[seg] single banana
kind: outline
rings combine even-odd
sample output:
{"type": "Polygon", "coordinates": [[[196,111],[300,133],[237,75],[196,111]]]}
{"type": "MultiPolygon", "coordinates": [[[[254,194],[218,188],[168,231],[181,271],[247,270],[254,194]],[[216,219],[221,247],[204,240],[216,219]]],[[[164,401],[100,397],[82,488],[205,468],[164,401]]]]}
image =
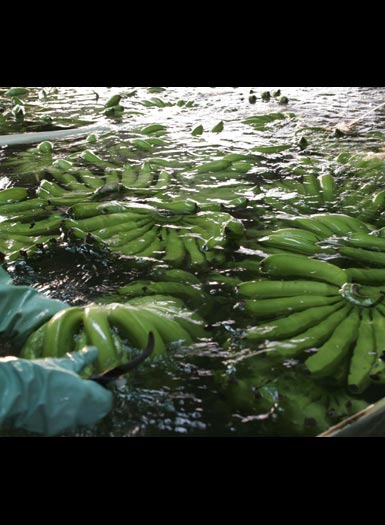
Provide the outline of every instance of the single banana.
{"type": "Polygon", "coordinates": [[[358,248],[352,248],[343,246],[338,249],[338,252],[343,256],[358,262],[363,263],[368,265],[385,266],[385,252],[377,252],[369,250],[358,248]]]}
{"type": "Polygon", "coordinates": [[[240,295],[251,298],[263,298],[286,297],[302,295],[334,296],[338,295],[338,287],[322,282],[299,280],[287,281],[281,280],[277,281],[265,280],[260,280],[256,281],[247,281],[240,283],[238,287],[240,295]]]}
{"type": "Polygon", "coordinates": [[[83,320],[84,324],[84,328],[87,335],[88,344],[96,346],[98,349],[98,357],[96,361],[97,371],[100,372],[118,365],[119,361],[116,348],[115,348],[111,333],[111,328],[108,319],[108,313],[106,310],[105,306],[92,305],[85,307],[83,320]]]}
{"type": "Polygon", "coordinates": [[[183,242],[179,234],[177,229],[173,228],[167,228],[166,247],[166,254],[163,258],[164,261],[168,262],[172,265],[178,266],[182,265],[185,259],[187,253],[183,242]]]}
{"type": "Polygon", "coordinates": [[[279,278],[297,277],[323,281],[340,287],[348,280],[348,276],[344,270],[327,262],[308,258],[300,255],[271,255],[260,262],[260,270],[262,274],[266,274],[272,277],[279,278]]]}
{"type": "Polygon", "coordinates": [[[189,265],[192,267],[198,267],[206,265],[206,259],[204,254],[200,250],[198,246],[197,241],[195,237],[185,234],[181,236],[181,237],[185,250],[189,257],[189,265]]]}
{"type": "Polygon", "coordinates": [[[324,306],[336,303],[340,301],[340,297],[336,296],[314,296],[305,295],[301,296],[297,296],[269,299],[246,299],[244,302],[246,310],[254,316],[261,319],[271,317],[275,315],[281,315],[288,314],[310,308],[320,306],[324,306]]]}
{"type": "Polygon", "coordinates": [[[372,322],[372,316],[370,310],[363,309],[361,312],[361,319],[358,331],[358,335],[350,363],[350,366],[348,376],[348,385],[351,391],[355,393],[361,393],[366,389],[370,382],[370,373],[373,365],[376,359],[376,350],[374,332],[372,322]]]}
{"type": "Polygon", "coordinates": [[[54,315],[47,324],[42,350],[45,357],[63,357],[67,352],[71,352],[74,345],[74,337],[76,333],[80,328],[83,321],[83,307],[73,307],[60,311],[54,315]]]}
{"type": "Polygon", "coordinates": [[[327,376],[334,372],[337,367],[347,356],[350,349],[356,341],[358,333],[359,318],[358,309],[353,309],[351,313],[337,326],[330,338],[319,348],[315,354],[306,359],[305,364],[307,368],[314,376],[321,377],[327,376]]]}
{"type": "Polygon", "coordinates": [[[323,198],[326,203],[335,201],[337,192],[336,183],[333,175],[329,174],[323,174],[318,176],[318,179],[321,190],[322,190],[323,198]]]}

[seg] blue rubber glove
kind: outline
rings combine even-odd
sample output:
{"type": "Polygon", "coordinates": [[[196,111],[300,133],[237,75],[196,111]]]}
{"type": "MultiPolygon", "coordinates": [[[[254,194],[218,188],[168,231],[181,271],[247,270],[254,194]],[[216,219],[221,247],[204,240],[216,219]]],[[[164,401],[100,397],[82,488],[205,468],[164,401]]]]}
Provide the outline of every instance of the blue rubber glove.
{"type": "Polygon", "coordinates": [[[13,285],[10,277],[6,271],[0,267],[0,335],[10,340],[18,347],[22,346],[30,334],[47,321],[57,312],[69,307],[69,305],[63,302],[45,297],[30,287],[24,286],[13,285]]]}
{"type": "Polygon", "coordinates": [[[29,431],[49,436],[57,435],[65,431],[72,430],[81,425],[90,425],[95,423],[106,415],[112,408],[112,393],[95,382],[90,380],[83,380],[78,374],[87,365],[91,363],[97,358],[98,352],[96,347],[86,347],[80,352],[73,352],[62,358],[52,358],[29,360],[8,357],[0,359],[0,425],[29,431]]]}

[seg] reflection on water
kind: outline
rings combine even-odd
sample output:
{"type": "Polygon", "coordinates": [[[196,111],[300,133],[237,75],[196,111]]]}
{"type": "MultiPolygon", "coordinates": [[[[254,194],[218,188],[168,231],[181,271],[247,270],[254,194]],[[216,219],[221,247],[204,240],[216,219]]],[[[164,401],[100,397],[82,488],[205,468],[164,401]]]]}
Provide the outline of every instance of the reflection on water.
{"type": "MultiPolygon", "coordinates": [[[[279,104],[280,96],[264,101],[259,97],[262,91],[275,92],[278,87],[235,87],[217,88],[203,87],[135,88],[67,87],[45,92],[31,88],[31,94],[25,101],[25,121],[3,129],[3,134],[94,126],[97,143],[86,142],[87,133],[53,139],[55,160],[90,149],[105,161],[137,164],[154,157],[169,162],[168,168],[176,180],[168,197],[190,198],[197,189],[211,187],[210,202],[214,201],[219,188],[229,187],[229,196],[245,197],[253,204],[252,208],[234,210],[248,228],[260,227],[258,205],[261,195],[255,188],[295,173],[303,160],[314,159],[315,169],[323,169],[336,154],[345,151],[351,153],[382,150],[384,142],[385,109],[381,108],[365,116],[351,133],[341,136],[335,135],[335,127],[361,117],[384,101],[385,88],[312,88],[279,87],[289,103],[279,104]],[[250,153],[251,148],[285,146],[273,153],[262,150],[253,153],[259,162],[240,180],[226,175],[213,174],[208,178],[188,171],[189,166],[220,158],[229,153],[250,153]],[[159,136],[149,151],[132,149],[133,140],[139,137],[138,130],[155,123],[167,126],[167,133],[159,136]],[[281,112],[285,118],[269,123],[262,130],[244,122],[247,117],[281,112]],[[121,115],[106,116],[105,103],[115,94],[123,95],[120,103],[125,109],[121,115]],[[210,132],[221,120],[225,126],[221,133],[210,132]],[[305,135],[309,146],[304,151],[298,144],[305,135]],[[204,133],[192,137],[192,130],[202,125],[204,133]]],[[[208,294],[225,297],[209,321],[213,338],[187,348],[175,348],[162,363],[138,370],[128,378],[127,384],[115,387],[115,407],[111,415],[96,427],[79,431],[76,435],[137,436],[281,435],[282,429],[274,426],[279,410],[256,414],[241,411],[222,394],[220,377],[231,372],[231,350],[225,348],[225,341],[242,317],[242,313],[234,309],[234,286],[226,286],[201,274],[208,294]]],[[[126,259],[94,254],[92,248],[75,250],[62,246],[46,251],[33,260],[12,262],[8,268],[17,282],[31,285],[47,295],[67,301],[72,305],[100,300],[120,287],[138,279],[147,279],[148,267],[133,267],[126,259]]],[[[14,185],[29,187],[32,192],[47,175],[47,159],[37,158],[33,150],[36,144],[0,148],[0,190],[14,185]]],[[[140,201],[152,196],[144,190],[136,193],[135,198],[140,201]]],[[[271,189],[271,196],[281,195],[278,189],[271,189]]],[[[290,192],[282,196],[290,201],[290,192]]],[[[74,157],[73,163],[82,161],[74,157]]],[[[242,253],[250,253],[247,247],[242,253]]]]}

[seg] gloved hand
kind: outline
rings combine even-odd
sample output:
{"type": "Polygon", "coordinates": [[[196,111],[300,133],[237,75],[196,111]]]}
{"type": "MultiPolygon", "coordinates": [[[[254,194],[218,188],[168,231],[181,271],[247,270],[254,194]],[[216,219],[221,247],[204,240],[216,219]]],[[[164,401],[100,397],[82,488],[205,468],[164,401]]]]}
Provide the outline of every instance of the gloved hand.
{"type": "Polygon", "coordinates": [[[0,336],[4,336],[10,340],[18,347],[22,346],[29,335],[45,322],[49,320],[55,313],[64,309],[69,308],[69,305],[63,302],[45,297],[30,287],[24,286],[13,285],[10,277],[6,271],[0,267],[0,336]]]}
{"type": "Polygon", "coordinates": [[[7,426],[50,436],[72,429],[79,425],[88,425],[93,424],[106,415],[112,409],[112,393],[91,380],[83,380],[78,374],[87,365],[94,361],[98,355],[97,347],[86,347],[80,352],[74,352],[62,358],[53,358],[30,360],[8,357],[0,359],[0,426],[3,424],[7,426]]]}

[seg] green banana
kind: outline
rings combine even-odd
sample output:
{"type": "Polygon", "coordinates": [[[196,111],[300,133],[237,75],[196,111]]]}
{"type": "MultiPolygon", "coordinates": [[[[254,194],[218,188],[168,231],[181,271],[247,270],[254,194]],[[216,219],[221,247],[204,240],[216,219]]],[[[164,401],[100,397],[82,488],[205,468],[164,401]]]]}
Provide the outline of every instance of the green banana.
{"type": "Polygon", "coordinates": [[[337,189],[334,177],[330,174],[323,174],[318,176],[319,185],[322,191],[324,202],[334,202],[336,198],[337,189]]]}
{"type": "Polygon", "coordinates": [[[166,188],[172,182],[172,178],[171,174],[165,171],[162,171],[159,175],[157,181],[154,186],[154,187],[159,188],[166,188]]]}
{"type": "Polygon", "coordinates": [[[5,96],[12,97],[21,97],[26,95],[29,94],[29,89],[21,87],[16,87],[18,88],[10,88],[5,94],[5,96]]]}
{"type": "MultiPolygon", "coordinates": [[[[161,314],[159,311],[154,311],[143,306],[140,310],[141,321],[148,323],[148,326],[155,327],[158,332],[165,343],[177,342],[182,342],[185,344],[191,344],[193,340],[190,335],[178,322],[173,319],[161,314]]],[[[131,305],[126,303],[126,308],[131,309],[135,312],[136,308],[131,305]]]]}
{"type": "Polygon", "coordinates": [[[245,332],[246,339],[257,341],[268,339],[284,339],[298,334],[319,323],[321,320],[339,310],[343,305],[342,301],[333,305],[310,308],[306,310],[294,313],[286,317],[283,317],[274,321],[249,328],[245,332]]]}
{"type": "Polygon", "coordinates": [[[385,190],[382,190],[371,197],[370,201],[362,206],[363,212],[359,216],[360,220],[365,221],[370,221],[375,219],[381,212],[385,206],[385,190]]]}
{"type": "Polygon", "coordinates": [[[286,248],[290,251],[305,255],[313,255],[323,250],[315,244],[319,240],[314,234],[312,241],[307,239],[308,236],[303,234],[313,235],[311,232],[306,231],[286,229],[287,230],[278,230],[269,235],[260,238],[258,242],[264,246],[276,248],[285,250],[286,248]]]}
{"type": "Polygon", "coordinates": [[[156,268],[153,273],[154,277],[160,278],[165,281],[172,281],[184,283],[188,283],[196,285],[201,286],[201,280],[193,274],[184,270],[180,269],[170,269],[156,268]]]}
{"type": "Polygon", "coordinates": [[[76,173],[83,183],[92,189],[95,190],[103,186],[104,182],[103,180],[100,176],[96,175],[89,170],[84,168],[76,170],[76,173]]]}
{"type": "Polygon", "coordinates": [[[319,347],[327,342],[339,325],[350,313],[353,308],[349,305],[343,305],[343,303],[337,303],[339,307],[338,310],[330,314],[325,318],[319,321],[319,323],[309,328],[303,332],[295,336],[288,340],[284,340],[277,343],[272,342],[269,348],[278,352],[283,356],[288,357],[293,357],[308,349],[319,347]]]}
{"type": "Polygon", "coordinates": [[[133,187],[146,188],[153,182],[153,173],[148,163],[144,163],[139,171],[137,179],[133,187]]]}
{"type": "Polygon", "coordinates": [[[158,295],[154,295],[149,297],[140,297],[130,300],[127,304],[135,306],[139,306],[155,313],[175,320],[190,334],[193,339],[200,338],[204,338],[208,335],[203,326],[203,319],[197,314],[185,309],[183,301],[177,298],[173,297],[158,295]]]}
{"type": "Polygon", "coordinates": [[[178,232],[175,228],[167,228],[166,247],[166,254],[163,259],[165,261],[170,263],[171,265],[180,266],[183,262],[186,256],[186,251],[185,246],[178,232]]]}
{"type": "Polygon", "coordinates": [[[178,282],[162,282],[140,281],[136,281],[133,285],[129,285],[118,289],[118,293],[123,295],[127,294],[140,295],[154,294],[159,295],[172,295],[181,298],[187,302],[191,301],[191,304],[197,306],[203,302],[206,298],[206,294],[195,287],[196,285],[178,282]]]}
{"type": "Polygon", "coordinates": [[[45,323],[31,334],[26,341],[20,353],[20,357],[27,359],[35,359],[43,357],[43,346],[46,335],[47,325],[49,323],[45,323]]]}
{"type": "Polygon", "coordinates": [[[318,220],[307,217],[286,217],[279,219],[285,224],[292,225],[299,228],[310,231],[322,239],[330,237],[334,235],[334,231],[329,228],[323,224],[321,224],[318,220]]]}
{"type": "Polygon", "coordinates": [[[376,354],[378,358],[385,357],[385,318],[383,314],[375,307],[372,312],[372,318],[373,328],[375,340],[375,344],[376,354]]]}
{"type": "Polygon", "coordinates": [[[307,368],[314,376],[321,377],[329,375],[335,371],[337,367],[347,356],[351,347],[355,343],[358,334],[359,316],[357,308],[353,310],[336,328],[328,341],[321,346],[315,354],[306,359],[305,364],[307,368]]]}
{"type": "Polygon", "coordinates": [[[157,210],[152,206],[132,201],[131,202],[117,201],[111,201],[107,202],[87,202],[87,207],[83,203],[72,206],[70,210],[71,215],[76,219],[83,219],[106,214],[126,213],[141,214],[147,214],[156,217],[157,215],[157,210]]]}
{"type": "Polygon", "coordinates": [[[246,173],[251,170],[253,166],[254,165],[249,162],[243,161],[237,161],[232,163],[232,169],[236,170],[237,172],[242,174],[245,173],[246,173]]]}
{"type": "Polygon", "coordinates": [[[371,269],[351,268],[347,268],[345,271],[348,277],[347,281],[353,281],[359,283],[369,283],[367,284],[376,283],[385,283],[385,269],[371,269]]]}
{"type": "Polygon", "coordinates": [[[122,97],[118,94],[111,96],[110,98],[105,104],[105,108],[113,107],[114,106],[118,105],[122,97]]]}
{"type": "Polygon", "coordinates": [[[248,154],[230,153],[225,155],[224,154],[223,160],[229,161],[231,163],[241,161],[252,161],[256,159],[257,157],[256,155],[248,154]]]}
{"type": "Polygon", "coordinates": [[[356,344],[353,350],[348,376],[348,385],[351,391],[357,393],[361,393],[366,389],[370,382],[370,373],[373,365],[376,359],[376,351],[374,333],[373,329],[371,312],[368,310],[361,310],[361,317],[356,344]]]}
{"type": "Polygon", "coordinates": [[[205,256],[199,248],[196,237],[186,235],[181,235],[181,239],[183,243],[185,250],[189,257],[189,265],[192,267],[197,267],[206,265],[206,260],[205,256]]]}
{"type": "Polygon", "coordinates": [[[134,187],[137,179],[137,173],[133,167],[129,165],[125,165],[123,171],[121,175],[121,180],[122,184],[126,187],[134,187]]]}
{"type": "Polygon", "coordinates": [[[148,222],[141,227],[136,227],[124,232],[123,231],[119,233],[109,237],[100,238],[107,244],[108,248],[109,247],[113,249],[127,246],[128,244],[137,239],[141,239],[142,241],[144,235],[153,229],[153,222],[148,222]]]}
{"type": "Polygon", "coordinates": [[[211,132],[215,132],[217,133],[222,132],[224,128],[224,124],[223,121],[221,121],[215,125],[211,130],[211,132]]]}
{"type": "Polygon", "coordinates": [[[370,372],[370,378],[373,383],[378,384],[384,384],[385,382],[385,362],[383,359],[377,358],[374,363],[370,372]]]}
{"type": "Polygon", "coordinates": [[[226,159],[221,159],[223,160],[219,160],[206,163],[197,167],[197,171],[200,172],[214,172],[221,171],[225,170],[231,166],[231,162],[230,161],[226,159]]]}
{"type": "Polygon", "coordinates": [[[153,124],[147,126],[140,131],[143,134],[151,134],[158,131],[163,131],[167,129],[166,126],[158,124],[153,124]]]}
{"type": "MultiPolygon", "coordinates": [[[[121,225],[132,224],[139,220],[143,220],[144,216],[140,214],[128,212],[122,212],[105,215],[100,215],[84,219],[80,219],[76,220],[76,226],[85,231],[90,232],[98,231],[104,229],[111,229],[111,227],[117,225],[121,225]]],[[[146,216],[145,220],[149,220],[146,216]]]]}
{"type": "Polygon", "coordinates": [[[303,185],[305,192],[306,195],[317,197],[318,197],[319,200],[320,192],[320,187],[319,182],[316,176],[312,174],[305,174],[303,177],[303,185]]]}
{"type": "Polygon", "coordinates": [[[155,358],[165,353],[166,349],[165,345],[157,329],[153,326],[142,321],[139,311],[134,311],[134,309],[130,309],[123,305],[116,303],[111,303],[108,307],[108,319],[111,325],[116,327],[123,338],[126,338],[139,349],[145,348],[148,340],[148,335],[151,330],[154,335],[154,350],[152,354],[152,358],[155,358]]]}
{"type": "Polygon", "coordinates": [[[343,246],[338,249],[338,251],[340,254],[355,261],[370,265],[385,266],[385,252],[377,252],[359,248],[352,248],[343,246]]]}
{"type": "Polygon", "coordinates": [[[271,317],[275,315],[283,315],[313,307],[330,305],[340,301],[340,296],[315,296],[304,295],[300,296],[294,296],[281,298],[265,299],[244,299],[245,309],[256,317],[261,319],[271,317]]]}
{"type": "Polygon", "coordinates": [[[372,314],[373,331],[374,335],[376,357],[370,371],[370,378],[373,382],[378,383],[385,383],[385,363],[384,359],[385,355],[385,318],[383,314],[379,311],[378,307],[373,309],[372,314]]]}
{"type": "Polygon", "coordinates": [[[1,222],[1,229],[6,232],[29,236],[32,235],[41,235],[58,234],[63,221],[63,217],[53,214],[49,218],[36,222],[32,222],[29,224],[16,223],[7,221],[1,222]]]}
{"type": "Polygon", "coordinates": [[[147,202],[158,209],[163,210],[169,211],[173,213],[181,215],[188,214],[192,214],[197,213],[198,209],[197,203],[192,200],[188,199],[184,200],[174,200],[171,202],[165,202],[158,199],[147,199],[147,202]]]}
{"type": "Polygon", "coordinates": [[[93,305],[85,307],[83,316],[84,328],[87,335],[87,341],[98,348],[98,356],[96,363],[99,371],[107,370],[118,365],[119,361],[115,346],[111,334],[111,328],[108,319],[108,315],[104,306],[103,307],[93,305]]]}
{"type": "MultiPolygon", "coordinates": [[[[64,188],[55,182],[46,180],[47,179],[42,179],[36,193],[40,197],[44,199],[50,199],[53,197],[60,197],[67,196],[69,192],[64,188]]],[[[83,191],[86,190],[83,186],[83,191]]]]}
{"type": "Polygon", "coordinates": [[[326,226],[330,229],[335,233],[340,235],[344,235],[351,232],[356,232],[360,231],[369,232],[369,228],[361,221],[359,220],[344,214],[339,214],[329,213],[327,214],[315,214],[311,215],[311,218],[315,219],[326,226]]]}
{"type": "Polygon", "coordinates": [[[374,235],[363,232],[356,232],[349,235],[345,238],[343,238],[344,243],[349,247],[359,248],[366,249],[374,251],[381,251],[385,252],[385,239],[374,235]]]}
{"type": "Polygon", "coordinates": [[[154,221],[150,218],[143,215],[141,219],[131,220],[127,222],[120,222],[113,226],[108,226],[100,229],[92,230],[92,233],[95,234],[102,239],[112,239],[117,237],[115,236],[123,236],[133,231],[138,230],[146,226],[150,226],[154,225],[154,221]]]}
{"type": "Polygon", "coordinates": [[[73,307],[60,311],[54,315],[47,324],[44,340],[42,348],[44,356],[49,357],[51,356],[60,357],[71,351],[74,345],[74,337],[77,331],[79,330],[83,320],[83,308],[79,307],[73,307]]]}
{"type": "Polygon", "coordinates": [[[141,151],[147,152],[152,151],[153,148],[151,144],[150,145],[147,141],[140,139],[134,139],[132,143],[135,148],[141,151]]]}
{"type": "Polygon", "coordinates": [[[119,183],[121,182],[120,172],[116,169],[107,168],[104,170],[105,176],[106,184],[119,183]]]}
{"type": "Polygon", "coordinates": [[[301,255],[280,255],[279,254],[269,256],[261,261],[260,266],[261,273],[266,274],[272,277],[280,278],[297,277],[323,281],[341,287],[344,283],[348,281],[348,276],[344,270],[326,262],[307,258],[301,255]]]}
{"type": "Polygon", "coordinates": [[[164,253],[164,243],[159,233],[158,233],[149,244],[148,244],[139,252],[135,254],[135,257],[140,258],[148,258],[153,259],[157,257],[161,257],[164,253]]]}
{"type": "Polygon", "coordinates": [[[16,214],[20,214],[20,217],[26,216],[26,212],[37,213],[42,212],[42,207],[46,210],[53,209],[47,203],[45,199],[36,198],[12,204],[4,204],[0,206],[0,211],[2,218],[11,215],[10,218],[14,219],[16,214]]]}
{"type": "Polygon", "coordinates": [[[129,241],[123,243],[119,245],[119,252],[125,255],[131,256],[139,254],[151,244],[155,239],[157,235],[157,228],[151,228],[139,238],[137,237],[129,241]]]}
{"type": "Polygon", "coordinates": [[[191,217],[190,216],[183,219],[183,224],[190,233],[191,234],[199,235],[203,239],[205,240],[205,243],[208,248],[213,248],[219,245],[223,245],[225,243],[224,234],[224,229],[220,223],[216,223],[212,221],[208,220],[206,221],[199,217],[195,216],[191,217]]]}
{"type": "Polygon", "coordinates": [[[283,297],[296,296],[301,295],[336,296],[339,290],[338,287],[323,282],[298,280],[290,281],[283,281],[260,280],[256,281],[246,281],[239,284],[238,287],[240,295],[252,298],[283,297]]]}
{"type": "Polygon", "coordinates": [[[99,167],[104,167],[102,168],[109,167],[113,168],[117,167],[114,164],[107,162],[103,160],[98,156],[90,150],[85,150],[80,154],[80,158],[84,160],[86,162],[90,164],[93,164],[99,167]]]}

